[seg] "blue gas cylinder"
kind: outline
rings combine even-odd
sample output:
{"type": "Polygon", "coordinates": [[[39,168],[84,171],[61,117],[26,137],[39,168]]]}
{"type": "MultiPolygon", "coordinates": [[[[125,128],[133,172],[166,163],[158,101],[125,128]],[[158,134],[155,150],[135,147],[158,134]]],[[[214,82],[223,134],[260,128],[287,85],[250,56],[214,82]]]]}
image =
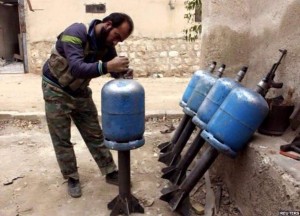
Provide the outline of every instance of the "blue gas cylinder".
{"type": "Polygon", "coordinates": [[[191,117],[195,116],[197,112],[198,109],[214,84],[215,84],[216,80],[222,76],[226,66],[223,63],[220,68],[218,70],[216,75],[213,75],[209,73],[202,73],[193,92],[192,93],[186,105],[183,110],[185,114],[191,117]]]}
{"type": "Polygon", "coordinates": [[[186,105],[183,110],[185,114],[186,114],[191,117],[195,116],[196,113],[199,107],[202,103],[209,91],[214,84],[217,79],[217,77],[216,77],[211,74],[206,73],[202,73],[197,84],[186,105]]]}
{"type": "Polygon", "coordinates": [[[237,152],[243,148],[248,142],[259,126],[267,115],[269,110],[266,100],[259,94],[253,90],[243,87],[239,87],[232,90],[221,105],[217,111],[210,120],[205,129],[201,134],[201,135],[207,142],[220,151],[232,157],[236,156],[237,152]]]}
{"type": "Polygon", "coordinates": [[[195,125],[202,129],[205,129],[207,124],[212,117],[225,99],[228,95],[234,88],[241,87],[240,83],[229,78],[219,78],[215,83],[210,90],[200,106],[197,111],[197,113],[193,118],[192,120],[195,125]]]}
{"type": "Polygon", "coordinates": [[[204,70],[198,70],[192,75],[191,79],[188,84],[186,88],[182,97],[182,99],[179,104],[180,106],[184,108],[187,104],[187,100],[188,101],[198,82],[201,77],[201,76],[204,72],[205,74],[210,73],[213,71],[216,65],[216,62],[212,62],[212,63],[208,69],[204,70]]]}
{"type": "Polygon", "coordinates": [[[145,128],[145,97],[144,88],[139,83],[134,80],[128,79],[118,79],[110,81],[104,85],[101,92],[102,116],[102,123],[104,139],[104,143],[108,148],[120,151],[121,150],[130,150],[142,146],[144,143],[144,139],[143,135],[145,128]]]}

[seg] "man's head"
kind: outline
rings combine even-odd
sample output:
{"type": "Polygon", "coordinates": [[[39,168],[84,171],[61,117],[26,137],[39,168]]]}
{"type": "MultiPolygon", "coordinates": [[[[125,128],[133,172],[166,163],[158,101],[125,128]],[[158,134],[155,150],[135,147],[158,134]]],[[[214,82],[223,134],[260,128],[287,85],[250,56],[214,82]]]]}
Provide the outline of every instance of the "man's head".
{"type": "Polygon", "coordinates": [[[99,35],[102,41],[105,37],[105,44],[108,46],[114,46],[119,42],[121,42],[128,38],[128,37],[132,32],[134,28],[134,25],[132,20],[127,14],[121,13],[113,13],[106,17],[102,20],[102,24],[103,24],[99,35]]]}

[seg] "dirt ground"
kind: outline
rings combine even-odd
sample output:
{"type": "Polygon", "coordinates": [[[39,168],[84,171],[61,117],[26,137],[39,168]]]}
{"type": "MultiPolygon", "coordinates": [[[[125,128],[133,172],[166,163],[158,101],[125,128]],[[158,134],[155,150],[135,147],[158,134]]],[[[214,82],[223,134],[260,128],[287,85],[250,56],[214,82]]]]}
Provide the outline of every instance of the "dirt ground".
{"type": "MultiPolygon", "coordinates": [[[[38,120],[29,120],[14,119],[10,120],[1,120],[0,125],[0,155],[1,159],[0,182],[0,216],[20,216],[24,215],[45,216],[53,215],[92,216],[106,216],[110,214],[110,210],[107,209],[107,203],[111,201],[118,193],[118,187],[106,184],[97,167],[80,136],[76,128],[72,126],[72,139],[77,157],[83,193],[82,197],[76,199],[69,197],[66,191],[67,187],[66,181],[61,177],[44,119],[38,120]]],[[[145,138],[146,142],[144,146],[138,149],[131,151],[131,176],[132,186],[131,190],[132,194],[138,198],[145,210],[145,214],[132,214],[136,215],[167,216],[178,215],[171,211],[167,203],[159,200],[161,189],[168,185],[168,181],[161,178],[161,170],[165,165],[158,162],[158,150],[157,145],[163,142],[170,140],[172,133],[162,133],[169,129],[170,124],[177,126],[180,119],[150,118],[146,123],[145,138]]],[[[223,185],[222,201],[220,205],[220,211],[218,215],[240,215],[238,210],[230,199],[227,191],[225,185],[223,185]]],[[[194,203],[205,205],[205,196],[206,192],[202,179],[191,194],[191,201],[194,203]]],[[[219,178],[213,177],[212,182],[215,189],[220,187],[222,183],[219,178]]],[[[203,215],[203,213],[192,211],[192,215],[203,215]]],[[[114,157],[117,162],[117,151],[112,151],[114,157]]]]}

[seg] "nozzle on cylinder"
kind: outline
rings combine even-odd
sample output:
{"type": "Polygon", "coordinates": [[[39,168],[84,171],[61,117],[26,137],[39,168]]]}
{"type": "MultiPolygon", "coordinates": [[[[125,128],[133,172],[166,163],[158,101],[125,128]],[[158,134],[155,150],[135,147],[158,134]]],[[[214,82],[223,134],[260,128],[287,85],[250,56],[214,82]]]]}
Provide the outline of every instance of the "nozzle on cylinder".
{"type": "Polygon", "coordinates": [[[243,66],[239,72],[237,74],[234,80],[238,82],[241,82],[243,79],[248,69],[248,67],[247,66],[243,66]]]}
{"type": "Polygon", "coordinates": [[[215,61],[213,61],[210,65],[208,69],[211,74],[214,70],[216,66],[217,62],[215,61]]]}
{"type": "Polygon", "coordinates": [[[223,63],[218,70],[216,76],[220,78],[220,76],[221,78],[223,74],[226,67],[225,63],[224,65],[223,63]]]}

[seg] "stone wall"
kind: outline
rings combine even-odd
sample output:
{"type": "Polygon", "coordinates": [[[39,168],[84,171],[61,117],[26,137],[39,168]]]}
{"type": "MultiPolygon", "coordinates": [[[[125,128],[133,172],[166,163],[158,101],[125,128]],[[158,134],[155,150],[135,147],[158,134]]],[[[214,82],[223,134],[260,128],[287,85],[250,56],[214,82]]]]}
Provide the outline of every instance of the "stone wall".
{"type": "MultiPolygon", "coordinates": [[[[135,77],[142,77],[157,76],[161,77],[180,76],[190,76],[195,70],[199,69],[200,57],[200,50],[199,41],[193,42],[188,42],[180,38],[170,38],[156,39],[141,37],[130,37],[129,39],[117,45],[117,50],[119,55],[127,56],[130,60],[130,67],[135,71],[135,77]]],[[[40,74],[42,66],[45,61],[49,56],[49,53],[54,42],[50,41],[42,41],[40,42],[35,42],[30,44],[30,51],[31,55],[30,57],[31,73],[35,73],[40,74]]]]}
{"type": "Polygon", "coordinates": [[[95,1],[89,0],[74,1],[72,0],[31,0],[32,7],[40,10],[34,12],[30,11],[25,3],[26,15],[26,34],[29,73],[40,73],[42,64],[47,58],[52,44],[56,38],[57,34],[63,30],[72,23],[77,22],[84,23],[87,27],[93,19],[102,19],[113,12],[124,12],[131,16],[134,22],[134,30],[132,35],[123,44],[119,44],[117,48],[120,54],[128,56],[131,61],[130,65],[134,70],[136,76],[181,76],[190,75],[199,65],[200,51],[199,42],[191,43],[186,42],[183,38],[183,30],[187,24],[184,15],[186,11],[184,5],[184,0],[175,1],[165,0],[127,0],[125,4],[120,4],[120,0],[104,0],[100,2],[105,5],[106,9],[105,13],[86,13],[86,4],[95,4],[95,1]],[[60,16],[52,16],[55,14],[64,14],[63,18],[60,16]]]}

